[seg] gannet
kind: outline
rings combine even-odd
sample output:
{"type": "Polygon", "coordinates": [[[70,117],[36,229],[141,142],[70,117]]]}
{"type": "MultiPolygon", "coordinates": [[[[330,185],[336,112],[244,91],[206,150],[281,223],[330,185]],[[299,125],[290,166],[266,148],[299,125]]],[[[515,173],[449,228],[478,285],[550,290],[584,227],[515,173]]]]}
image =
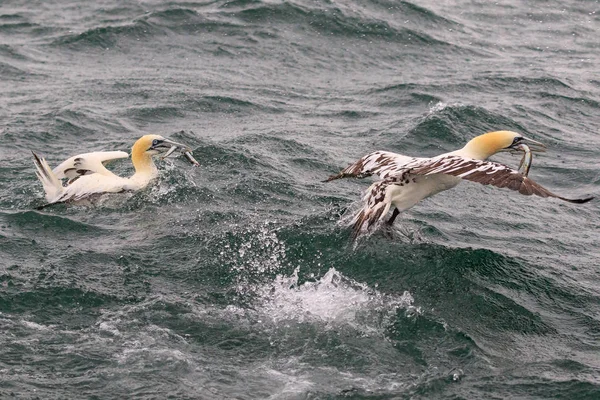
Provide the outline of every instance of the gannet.
{"type": "Polygon", "coordinates": [[[455,187],[462,179],[517,191],[522,194],[556,198],[573,203],[585,203],[594,198],[570,199],[555,194],[527,177],[528,165],[524,174],[505,165],[485,160],[498,152],[511,151],[524,151],[526,145],[532,152],[544,152],[546,147],[541,143],[511,131],[496,131],[483,134],[472,139],[461,149],[429,158],[412,157],[385,151],[376,151],[365,156],[341,171],[339,174],[330,176],[325,182],[348,177],[364,178],[375,174],[381,179],[373,183],[366,192],[363,198],[364,206],[353,218],[353,240],[362,233],[371,231],[376,223],[383,220],[393,205],[392,217],[386,222],[391,225],[400,212],[408,210],[422,200],[443,191],[455,187]]]}
{"type": "Polygon", "coordinates": [[[135,142],[131,151],[131,158],[135,171],[134,175],[128,178],[119,177],[104,167],[106,163],[114,160],[129,157],[128,153],[121,151],[91,152],[77,155],[69,158],[52,170],[45,159],[33,152],[34,162],[37,170],[36,174],[44,187],[46,203],[42,208],[52,204],[66,202],[76,202],[95,194],[114,193],[125,191],[134,191],[142,189],[158,176],[158,171],[151,157],[163,153],[163,158],[169,156],[178,148],[194,165],[198,165],[191,155],[191,150],[186,146],[167,139],[159,135],[145,135],[135,142]],[[62,183],[63,179],[67,180],[64,187],[62,183]]]}

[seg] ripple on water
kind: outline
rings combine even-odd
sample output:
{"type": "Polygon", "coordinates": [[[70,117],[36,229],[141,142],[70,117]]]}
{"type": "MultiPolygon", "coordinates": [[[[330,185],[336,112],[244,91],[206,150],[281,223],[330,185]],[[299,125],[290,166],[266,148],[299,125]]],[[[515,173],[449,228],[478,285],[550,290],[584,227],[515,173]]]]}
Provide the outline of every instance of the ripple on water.
{"type": "Polygon", "coordinates": [[[73,218],[62,215],[51,214],[37,211],[21,211],[13,213],[4,213],[0,212],[0,216],[10,227],[15,228],[22,232],[34,233],[38,236],[50,235],[56,237],[55,235],[73,237],[83,235],[93,236],[102,233],[104,229],[96,225],[85,223],[73,218]]]}

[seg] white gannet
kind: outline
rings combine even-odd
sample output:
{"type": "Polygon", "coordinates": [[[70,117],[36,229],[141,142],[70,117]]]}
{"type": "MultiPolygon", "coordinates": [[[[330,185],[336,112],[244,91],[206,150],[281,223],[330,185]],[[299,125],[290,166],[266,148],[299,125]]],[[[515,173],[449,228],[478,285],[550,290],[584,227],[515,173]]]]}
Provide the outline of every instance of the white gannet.
{"type": "Polygon", "coordinates": [[[119,177],[104,167],[109,161],[129,157],[128,153],[121,151],[94,152],[81,154],[71,157],[63,162],[55,168],[51,169],[45,159],[33,152],[34,160],[37,169],[36,174],[43,185],[47,204],[38,208],[42,208],[55,203],[79,201],[95,194],[110,193],[139,190],[147,186],[152,180],[158,176],[158,171],[151,157],[163,153],[163,159],[178,149],[183,152],[192,164],[199,165],[192,156],[189,147],[169,140],[159,135],[145,135],[136,141],[131,150],[131,160],[136,172],[129,178],[119,177]],[[66,185],[61,184],[63,179],[67,179],[66,185]]]}
{"type": "Polygon", "coordinates": [[[330,176],[325,182],[348,177],[363,178],[375,174],[381,179],[370,186],[363,198],[364,206],[353,219],[353,239],[361,233],[370,231],[376,222],[383,220],[393,205],[393,213],[387,223],[391,225],[399,213],[412,207],[420,201],[445,190],[453,188],[463,179],[513,190],[525,195],[536,195],[542,197],[553,197],[573,203],[584,203],[594,198],[569,199],[554,194],[518,171],[502,164],[485,160],[498,152],[525,150],[527,145],[533,153],[545,151],[545,146],[541,143],[525,137],[518,133],[510,131],[496,131],[477,136],[471,140],[461,149],[429,158],[420,158],[407,156],[385,151],[376,151],[363,157],[353,164],[342,170],[339,174],[330,176]]]}

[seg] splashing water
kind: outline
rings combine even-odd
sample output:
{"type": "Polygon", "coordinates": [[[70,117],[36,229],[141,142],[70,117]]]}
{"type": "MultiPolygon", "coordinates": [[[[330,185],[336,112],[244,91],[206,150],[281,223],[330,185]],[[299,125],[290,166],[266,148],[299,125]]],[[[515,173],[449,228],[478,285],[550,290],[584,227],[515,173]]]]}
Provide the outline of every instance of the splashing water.
{"type": "Polygon", "coordinates": [[[330,268],[325,275],[316,281],[299,284],[298,267],[291,276],[278,275],[272,283],[261,288],[259,292],[260,312],[267,318],[276,324],[286,321],[294,321],[298,323],[308,323],[319,322],[324,323],[329,327],[341,325],[347,325],[364,333],[371,333],[383,329],[398,308],[414,308],[412,295],[406,290],[401,297],[383,294],[363,283],[360,283],[346,277],[334,268],[330,268]]]}

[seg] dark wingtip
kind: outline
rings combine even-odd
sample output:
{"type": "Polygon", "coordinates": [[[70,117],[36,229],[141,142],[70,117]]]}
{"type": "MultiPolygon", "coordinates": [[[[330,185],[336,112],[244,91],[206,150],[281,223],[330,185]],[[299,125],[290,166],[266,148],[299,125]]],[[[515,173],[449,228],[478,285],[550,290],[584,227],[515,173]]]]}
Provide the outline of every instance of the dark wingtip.
{"type": "Polygon", "coordinates": [[[56,203],[48,203],[46,204],[45,204],[35,207],[36,210],[42,210],[56,203]]]}
{"type": "Polygon", "coordinates": [[[41,172],[44,176],[45,178],[50,180],[51,178],[44,167],[40,156],[38,156],[35,152],[31,151],[34,158],[34,161],[36,165],[41,172]]]}
{"type": "Polygon", "coordinates": [[[31,150],[32,156],[33,154],[34,159],[37,164],[41,164],[40,158],[35,152],[31,150]]]}
{"type": "Polygon", "coordinates": [[[342,172],[341,173],[329,176],[327,179],[322,181],[323,182],[328,182],[339,179],[346,178],[357,178],[357,177],[361,178],[365,176],[357,175],[352,173],[348,173],[342,172]]]}
{"type": "Polygon", "coordinates": [[[342,177],[341,174],[336,174],[338,175],[333,175],[329,176],[327,179],[320,181],[324,183],[329,182],[334,180],[339,179],[342,177]]]}
{"type": "Polygon", "coordinates": [[[576,204],[583,204],[588,202],[595,198],[594,196],[592,196],[588,197],[579,199],[570,199],[560,197],[562,198],[560,199],[576,204]]]}

